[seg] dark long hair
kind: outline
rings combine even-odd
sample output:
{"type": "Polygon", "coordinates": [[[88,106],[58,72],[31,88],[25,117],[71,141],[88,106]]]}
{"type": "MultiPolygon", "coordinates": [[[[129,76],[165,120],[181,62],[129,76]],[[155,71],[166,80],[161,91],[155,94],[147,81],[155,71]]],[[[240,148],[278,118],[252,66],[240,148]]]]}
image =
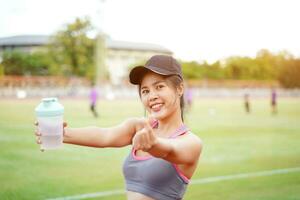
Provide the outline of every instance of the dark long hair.
{"type": "MultiPolygon", "coordinates": [[[[176,89],[180,87],[180,86],[183,82],[183,80],[177,75],[171,75],[169,76],[164,76],[164,78],[169,85],[170,83],[170,86],[174,88],[175,92],[176,90],[176,89]]],[[[180,96],[180,101],[181,117],[182,121],[184,121],[184,111],[185,105],[184,94],[182,94],[181,98],[180,96]]],[[[138,88],[139,95],[141,98],[141,86],[139,83],[138,88]]],[[[146,110],[144,114],[146,115],[146,110]]]]}

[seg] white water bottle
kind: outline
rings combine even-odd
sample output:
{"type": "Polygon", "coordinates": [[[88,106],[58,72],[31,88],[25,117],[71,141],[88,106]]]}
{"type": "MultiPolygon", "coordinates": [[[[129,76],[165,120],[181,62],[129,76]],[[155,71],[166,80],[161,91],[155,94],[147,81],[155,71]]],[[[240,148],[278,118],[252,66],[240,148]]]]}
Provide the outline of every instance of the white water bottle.
{"type": "Polygon", "coordinates": [[[42,101],[35,109],[36,114],[38,123],[38,130],[41,134],[41,149],[56,149],[63,146],[63,119],[64,107],[58,102],[57,98],[51,98],[43,98],[42,101]]]}

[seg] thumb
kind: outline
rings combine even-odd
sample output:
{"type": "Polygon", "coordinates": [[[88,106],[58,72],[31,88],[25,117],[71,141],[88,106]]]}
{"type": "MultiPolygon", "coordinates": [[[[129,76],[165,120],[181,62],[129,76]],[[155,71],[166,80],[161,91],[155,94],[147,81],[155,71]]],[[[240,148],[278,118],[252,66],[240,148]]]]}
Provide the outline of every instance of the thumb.
{"type": "Polygon", "coordinates": [[[65,136],[65,129],[68,125],[67,122],[63,122],[63,136],[65,136]]]}
{"type": "Polygon", "coordinates": [[[158,122],[158,120],[154,118],[154,117],[150,115],[148,118],[148,120],[147,120],[150,127],[153,128],[157,126],[158,122]]]}
{"type": "Polygon", "coordinates": [[[145,118],[142,123],[143,129],[147,129],[151,128],[151,126],[149,120],[146,118],[145,118]]]}
{"type": "Polygon", "coordinates": [[[67,125],[67,122],[63,122],[63,126],[64,128],[67,127],[68,123],[67,125]]]}

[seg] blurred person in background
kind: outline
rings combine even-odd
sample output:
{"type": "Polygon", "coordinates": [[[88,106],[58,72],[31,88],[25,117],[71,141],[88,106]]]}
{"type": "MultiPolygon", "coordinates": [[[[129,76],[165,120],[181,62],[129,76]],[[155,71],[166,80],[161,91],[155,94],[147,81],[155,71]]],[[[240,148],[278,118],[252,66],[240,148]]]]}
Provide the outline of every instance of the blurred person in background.
{"type": "MultiPolygon", "coordinates": [[[[148,113],[149,118],[130,118],[118,125],[106,128],[95,127],[73,128],[67,128],[64,122],[64,143],[86,146],[101,148],[110,147],[123,147],[133,145],[123,164],[123,172],[125,180],[128,200],[179,200],[183,198],[191,178],[196,170],[202,149],[202,141],[198,136],[192,133],[184,123],[183,117],[184,101],[184,91],[183,78],[180,64],[172,56],[157,55],[150,58],[144,66],[137,66],[131,70],[129,77],[131,83],[138,86],[138,90],[141,102],[148,113]]],[[[40,137],[42,133],[36,131],[37,139],[37,143],[41,144],[40,137]]]]}
{"type": "Polygon", "coordinates": [[[192,89],[188,86],[187,86],[185,94],[185,98],[187,103],[187,111],[190,111],[192,106],[193,100],[193,93],[192,89]]]}
{"type": "Polygon", "coordinates": [[[247,91],[244,95],[244,105],[246,113],[250,113],[250,99],[249,94],[247,91]]]}
{"type": "Polygon", "coordinates": [[[272,115],[277,114],[277,93],[275,88],[273,88],[275,87],[271,88],[271,113],[274,114],[272,115]]]}
{"type": "Polygon", "coordinates": [[[94,83],[92,83],[92,85],[89,97],[90,99],[90,109],[93,114],[93,116],[97,118],[98,116],[98,114],[96,110],[96,106],[98,97],[98,93],[97,88],[96,88],[94,83]]]}

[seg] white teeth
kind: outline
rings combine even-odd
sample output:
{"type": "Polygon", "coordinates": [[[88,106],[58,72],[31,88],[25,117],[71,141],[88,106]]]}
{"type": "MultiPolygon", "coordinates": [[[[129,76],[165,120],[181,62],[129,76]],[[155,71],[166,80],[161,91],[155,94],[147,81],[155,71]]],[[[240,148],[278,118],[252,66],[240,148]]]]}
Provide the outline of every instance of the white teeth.
{"type": "Polygon", "coordinates": [[[156,104],[151,107],[154,108],[154,109],[159,107],[163,104],[156,104]]]}

